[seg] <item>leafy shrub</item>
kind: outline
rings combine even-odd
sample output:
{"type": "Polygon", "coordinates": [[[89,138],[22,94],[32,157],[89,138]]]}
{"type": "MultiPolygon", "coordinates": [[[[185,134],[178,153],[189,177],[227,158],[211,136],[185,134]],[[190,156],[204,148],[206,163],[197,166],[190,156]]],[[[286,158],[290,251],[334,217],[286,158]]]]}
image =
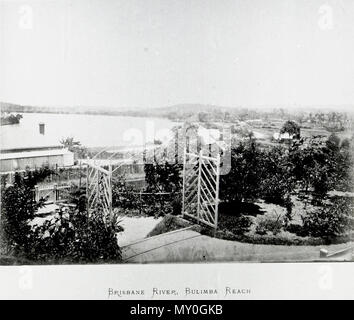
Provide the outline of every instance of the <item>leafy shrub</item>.
{"type": "Polygon", "coordinates": [[[89,218],[88,213],[75,210],[69,210],[66,212],[60,211],[58,216],[49,221],[48,220],[41,225],[35,227],[31,234],[32,249],[26,254],[27,258],[38,260],[53,261],[83,262],[118,261],[121,259],[121,251],[118,245],[117,238],[117,233],[123,231],[118,220],[117,215],[113,215],[113,218],[107,221],[100,213],[96,212],[91,213],[89,218]]]}
{"type": "Polygon", "coordinates": [[[262,183],[262,197],[266,202],[280,205],[284,205],[284,198],[285,200],[287,194],[286,185],[284,182],[283,178],[280,176],[274,175],[266,179],[264,179],[262,183]]]}
{"type": "Polygon", "coordinates": [[[287,133],[290,135],[295,135],[293,136],[297,139],[300,139],[301,134],[301,130],[299,125],[296,122],[289,120],[283,126],[280,131],[280,133],[287,133]]]}
{"type": "Polygon", "coordinates": [[[293,209],[294,205],[289,194],[285,197],[283,205],[286,209],[285,222],[286,225],[292,220],[293,216],[293,209]]]}
{"type": "Polygon", "coordinates": [[[163,215],[168,211],[166,206],[164,204],[164,200],[161,196],[153,194],[145,194],[140,197],[139,196],[140,208],[140,212],[146,215],[151,216],[159,216],[163,215]]]}
{"type": "Polygon", "coordinates": [[[135,194],[136,192],[133,187],[126,185],[126,181],[124,176],[119,176],[121,177],[115,178],[112,182],[112,206],[115,208],[120,208],[130,210],[141,210],[140,196],[135,194]]]}
{"type": "Polygon", "coordinates": [[[262,178],[261,174],[263,170],[261,165],[262,157],[262,153],[258,145],[253,138],[246,142],[240,142],[237,146],[232,148],[231,153],[231,168],[228,174],[220,176],[220,199],[227,202],[235,202],[240,203],[256,199],[259,195],[262,178]]]}
{"type": "Polygon", "coordinates": [[[131,213],[138,212],[141,214],[152,216],[162,216],[166,214],[172,214],[176,215],[181,214],[181,202],[182,204],[180,185],[181,181],[177,165],[172,166],[164,165],[147,165],[146,163],[145,168],[148,178],[146,179],[148,184],[146,190],[141,190],[142,193],[127,184],[123,175],[113,180],[112,187],[112,204],[114,208],[119,208],[130,211],[131,213]],[[171,175],[174,177],[169,181],[171,175]]]}
{"type": "Polygon", "coordinates": [[[236,202],[220,202],[218,208],[218,210],[221,215],[230,216],[256,216],[256,215],[261,213],[261,207],[257,204],[249,202],[244,202],[240,203],[236,202]]]}
{"type": "Polygon", "coordinates": [[[341,235],[353,228],[353,205],[352,200],[341,198],[335,198],[331,204],[321,208],[319,208],[315,211],[309,212],[302,218],[303,222],[303,229],[305,234],[316,237],[336,237],[341,235]]]}
{"type": "Polygon", "coordinates": [[[118,261],[121,257],[121,252],[117,242],[117,233],[122,231],[117,215],[113,214],[110,219],[105,218],[100,211],[92,212],[89,217],[84,206],[85,198],[82,189],[74,188],[70,195],[76,206],[75,210],[59,211],[58,215],[51,220],[45,222],[41,225],[32,227],[30,223],[34,218],[37,210],[44,205],[45,198],[36,203],[33,192],[34,186],[45,179],[52,171],[46,168],[33,171],[28,171],[23,175],[15,174],[13,185],[7,187],[3,185],[1,189],[1,197],[2,231],[7,245],[16,257],[31,259],[37,261],[45,261],[92,262],[113,260],[118,261]]]}
{"type": "Polygon", "coordinates": [[[249,231],[252,224],[252,221],[250,217],[246,216],[241,216],[237,217],[231,216],[224,216],[226,217],[221,216],[221,218],[219,222],[219,229],[224,229],[236,235],[242,235],[249,231]]]}
{"type": "Polygon", "coordinates": [[[68,202],[76,206],[76,209],[81,212],[85,211],[86,210],[87,202],[86,191],[86,187],[80,187],[76,185],[72,185],[69,192],[68,193],[68,197],[67,195],[68,202]]]}
{"type": "Polygon", "coordinates": [[[302,225],[294,223],[292,224],[288,224],[286,227],[286,231],[297,235],[300,236],[305,236],[305,235],[302,225]]]}
{"type": "Polygon", "coordinates": [[[291,199],[291,195],[294,191],[296,186],[296,181],[292,173],[293,164],[289,160],[288,153],[286,153],[283,147],[273,147],[264,151],[262,161],[263,173],[261,183],[261,192],[260,197],[267,202],[279,205],[287,209],[286,220],[289,221],[292,219],[292,212],[293,204],[291,199]]]}
{"type": "Polygon", "coordinates": [[[352,151],[346,147],[341,147],[339,138],[333,134],[326,140],[320,137],[304,138],[299,141],[293,143],[289,151],[289,159],[293,165],[292,176],[295,177],[301,187],[308,193],[312,192],[316,199],[319,204],[327,195],[328,191],[335,190],[351,191],[352,181],[352,172],[353,162],[352,151]]]}
{"type": "Polygon", "coordinates": [[[171,210],[171,214],[176,215],[180,215],[182,211],[182,195],[183,194],[179,193],[174,196],[173,195],[171,202],[170,200],[171,210]]]}
{"type": "Polygon", "coordinates": [[[166,162],[161,164],[157,162],[151,164],[146,163],[144,166],[145,175],[145,179],[147,183],[147,192],[169,192],[174,193],[179,192],[182,188],[182,178],[181,174],[182,170],[182,165],[173,163],[166,162]]]}
{"type": "Polygon", "coordinates": [[[23,251],[30,250],[31,245],[29,237],[30,231],[29,221],[34,218],[34,213],[44,205],[45,199],[40,199],[39,202],[35,202],[33,190],[36,184],[44,180],[49,175],[53,172],[49,169],[45,167],[34,171],[28,171],[23,175],[19,173],[15,173],[13,185],[7,187],[2,184],[1,193],[1,202],[2,228],[3,236],[6,241],[9,250],[13,250],[17,253],[23,251]]]}
{"type": "Polygon", "coordinates": [[[279,233],[282,229],[285,223],[285,218],[280,215],[273,213],[274,214],[270,214],[261,216],[257,216],[256,221],[256,230],[255,230],[257,234],[264,235],[268,233],[269,232],[273,233],[275,235],[279,233]]]}

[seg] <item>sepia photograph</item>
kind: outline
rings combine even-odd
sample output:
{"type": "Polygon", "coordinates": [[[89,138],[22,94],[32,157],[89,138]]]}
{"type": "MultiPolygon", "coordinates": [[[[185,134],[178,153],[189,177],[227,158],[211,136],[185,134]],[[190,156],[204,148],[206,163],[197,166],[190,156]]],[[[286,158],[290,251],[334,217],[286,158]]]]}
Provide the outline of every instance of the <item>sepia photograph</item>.
{"type": "MultiPolygon", "coordinates": [[[[0,266],[111,265],[253,263],[302,263],[353,262],[354,256],[354,2],[350,0],[253,0],[249,1],[237,0],[0,0],[0,173],[1,179],[0,266]]],[[[120,291],[109,287],[112,296],[120,291]]],[[[236,289],[227,286],[226,293],[236,289]]]]}

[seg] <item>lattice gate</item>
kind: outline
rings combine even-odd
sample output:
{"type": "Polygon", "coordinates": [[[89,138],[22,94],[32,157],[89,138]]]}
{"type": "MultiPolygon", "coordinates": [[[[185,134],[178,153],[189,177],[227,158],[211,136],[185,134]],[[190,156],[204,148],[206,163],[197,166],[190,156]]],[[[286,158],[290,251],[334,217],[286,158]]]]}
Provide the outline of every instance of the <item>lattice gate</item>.
{"type": "Polygon", "coordinates": [[[102,212],[104,219],[111,218],[112,210],[112,167],[110,164],[108,170],[107,170],[100,166],[91,163],[87,167],[87,183],[86,187],[87,197],[87,202],[88,214],[90,215],[93,211],[98,210],[98,212],[102,212]]]}
{"type": "Polygon", "coordinates": [[[127,153],[128,158],[121,159],[120,163],[113,165],[110,160],[119,152],[113,152],[107,159],[103,159],[104,163],[100,162],[100,158],[98,156],[108,150],[110,148],[105,148],[92,159],[88,159],[87,163],[87,181],[86,186],[87,208],[89,216],[94,211],[102,212],[104,220],[107,221],[107,218],[112,219],[112,181],[113,173],[123,166],[123,165],[131,162],[135,159],[133,154],[127,153]]]}
{"type": "Polygon", "coordinates": [[[199,222],[214,228],[217,229],[218,221],[219,186],[220,166],[220,154],[215,158],[204,156],[201,151],[197,154],[189,153],[185,151],[184,154],[183,181],[183,199],[182,210],[183,216],[187,216],[197,220],[199,222]]]}

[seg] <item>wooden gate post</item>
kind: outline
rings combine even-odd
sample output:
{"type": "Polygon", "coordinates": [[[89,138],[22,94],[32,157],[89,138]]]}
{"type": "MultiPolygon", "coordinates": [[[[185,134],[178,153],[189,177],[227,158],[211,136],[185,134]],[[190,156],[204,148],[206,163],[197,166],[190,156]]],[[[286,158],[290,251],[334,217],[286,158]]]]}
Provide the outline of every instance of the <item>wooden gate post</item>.
{"type": "Polygon", "coordinates": [[[109,169],[109,175],[108,180],[109,188],[108,192],[109,200],[108,198],[109,204],[109,212],[110,224],[112,221],[113,216],[112,205],[112,172],[112,165],[110,160],[109,169]]]}
{"type": "Polygon", "coordinates": [[[90,216],[89,199],[89,194],[90,196],[89,189],[89,181],[90,183],[89,176],[90,173],[89,169],[89,165],[87,163],[86,168],[86,204],[87,214],[88,218],[90,216]]]}
{"type": "Polygon", "coordinates": [[[186,146],[184,147],[183,162],[183,177],[182,194],[182,217],[186,216],[185,215],[185,186],[186,178],[185,180],[186,168],[186,146]]]}
{"type": "Polygon", "coordinates": [[[215,213],[215,230],[214,237],[215,237],[217,229],[218,223],[218,215],[219,197],[219,192],[220,174],[220,166],[221,162],[220,158],[220,154],[218,153],[217,157],[216,166],[216,190],[215,213]]]}
{"type": "Polygon", "coordinates": [[[198,162],[199,166],[198,171],[198,186],[197,193],[198,191],[197,211],[197,215],[198,225],[200,222],[200,200],[201,178],[202,160],[202,150],[200,150],[199,153],[199,157],[198,162]]]}

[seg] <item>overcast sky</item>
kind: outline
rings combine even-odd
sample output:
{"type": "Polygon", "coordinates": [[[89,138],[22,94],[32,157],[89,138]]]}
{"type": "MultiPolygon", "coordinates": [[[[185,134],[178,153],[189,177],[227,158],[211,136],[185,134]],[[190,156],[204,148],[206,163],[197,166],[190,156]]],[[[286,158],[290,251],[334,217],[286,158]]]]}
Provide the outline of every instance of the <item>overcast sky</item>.
{"type": "Polygon", "coordinates": [[[267,0],[61,0],[31,1],[1,0],[0,11],[0,100],[23,104],[65,106],[78,105],[120,107],[157,107],[183,103],[202,103],[226,106],[354,104],[354,0],[267,0]]]}

